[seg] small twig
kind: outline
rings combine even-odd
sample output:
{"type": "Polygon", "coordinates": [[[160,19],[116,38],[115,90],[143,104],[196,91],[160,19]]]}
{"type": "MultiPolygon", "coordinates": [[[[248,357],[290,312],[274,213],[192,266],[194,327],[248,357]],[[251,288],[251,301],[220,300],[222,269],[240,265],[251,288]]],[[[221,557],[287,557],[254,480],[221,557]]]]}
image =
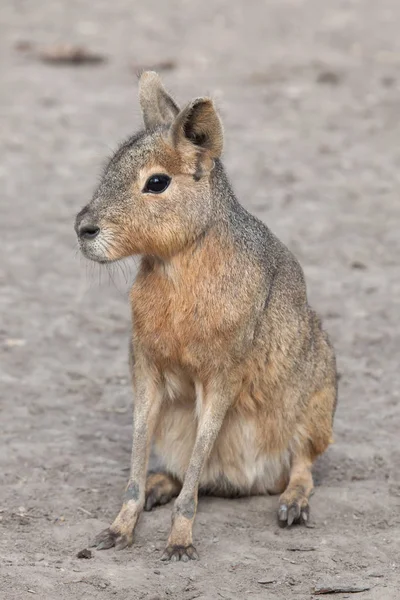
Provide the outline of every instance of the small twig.
{"type": "Polygon", "coordinates": [[[77,509],[86,514],[89,516],[93,517],[94,516],[93,513],[92,513],[86,509],[82,507],[78,506],[77,509]]]}
{"type": "Polygon", "coordinates": [[[369,586],[365,586],[361,587],[348,585],[335,585],[331,586],[327,585],[319,585],[314,588],[313,594],[318,595],[332,594],[343,593],[358,593],[370,590],[371,589],[369,586]]]}

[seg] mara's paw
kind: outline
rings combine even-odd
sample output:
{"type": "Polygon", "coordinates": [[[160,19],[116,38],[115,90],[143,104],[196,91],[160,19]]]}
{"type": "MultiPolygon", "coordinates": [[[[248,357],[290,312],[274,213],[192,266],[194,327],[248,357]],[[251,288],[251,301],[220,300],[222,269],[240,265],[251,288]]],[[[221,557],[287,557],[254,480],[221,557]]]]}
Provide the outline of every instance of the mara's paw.
{"type": "Polygon", "coordinates": [[[146,485],[146,498],[144,507],[145,511],[151,511],[154,507],[164,505],[171,501],[175,497],[180,493],[181,485],[174,477],[162,472],[158,472],[156,473],[150,473],[147,478],[146,485]]]}
{"type": "MultiPolygon", "coordinates": [[[[109,528],[102,531],[95,539],[92,544],[92,547],[95,547],[99,550],[108,549],[114,547],[118,550],[121,550],[133,544],[133,533],[142,507],[135,502],[130,500],[124,503],[117,517],[109,528]]],[[[128,493],[130,490],[128,486],[128,493]]]]}
{"type": "Polygon", "coordinates": [[[308,499],[303,498],[301,499],[294,499],[288,502],[281,498],[281,500],[278,511],[278,523],[280,527],[289,527],[295,524],[308,524],[310,511],[309,506],[308,499]]]}
{"type": "Polygon", "coordinates": [[[132,545],[133,541],[133,531],[129,533],[121,533],[114,531],[110,528],[108,528],[99,533],[93,541],[90,547],[94,547],[98,550],[105,550],[114,547],[118,550],[121,550],[127,547],[132,545]]]}
{"type": "Polygon", "coordinates": [[[198,555],[196,550],[193,545],[186,546],[180,545],[169,545],[165,550],[160,560],[173,562],[180,561],[187,562],[190,560],[198,560],[198,555]]]}

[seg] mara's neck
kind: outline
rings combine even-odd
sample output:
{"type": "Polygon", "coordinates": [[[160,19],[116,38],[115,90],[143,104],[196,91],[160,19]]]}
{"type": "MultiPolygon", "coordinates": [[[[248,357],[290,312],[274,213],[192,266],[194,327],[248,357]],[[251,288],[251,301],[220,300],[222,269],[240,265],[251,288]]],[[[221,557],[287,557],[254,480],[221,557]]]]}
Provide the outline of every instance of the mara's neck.
{"type": "Polygon", "coordinates": [[[235,253],[233,241],[226,223],[222,221],[215,223],[204,231],[194,242],[170,257],[158,257],[146,255],[142,257],[140,273],[144,275],[152,274],[161,276],[176,282],[197,277],[207,279],[209,275],[214,277],[232,267],[235,261],[235,253]]]}

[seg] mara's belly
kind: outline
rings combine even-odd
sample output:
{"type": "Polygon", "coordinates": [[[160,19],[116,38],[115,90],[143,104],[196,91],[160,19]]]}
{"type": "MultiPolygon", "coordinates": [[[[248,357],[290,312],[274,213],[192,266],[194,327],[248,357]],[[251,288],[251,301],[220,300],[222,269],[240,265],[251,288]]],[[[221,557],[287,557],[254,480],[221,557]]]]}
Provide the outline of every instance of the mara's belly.
{"type": "MultiPolygon", "coordinates": [[[[250,494],[262,494],[268,492],[280,492],[285,485],[289,466],[289,448],[281,449],[274,452],[268,450],[261,437],[263,433],[256,420],[246,420],[239,414],[233,413],[228,415],[216,441],[202,473],[199,486],[219,495],[250,494]]],[[[164,466],[168,471],[182,481],[186,473],[196,436],[197,422],[194,406],[169,403],[163,409],[155,435],[155,445],[156,451],[164,466]]]]}

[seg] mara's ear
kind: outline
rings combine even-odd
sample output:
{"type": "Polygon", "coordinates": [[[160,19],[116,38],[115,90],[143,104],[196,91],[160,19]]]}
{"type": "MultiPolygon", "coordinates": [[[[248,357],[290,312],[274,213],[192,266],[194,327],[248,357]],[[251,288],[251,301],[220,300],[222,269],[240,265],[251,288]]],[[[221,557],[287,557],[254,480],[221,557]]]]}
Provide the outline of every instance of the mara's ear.
{"type": "Polygon", "coordinates": [[[180,110],[172,98],[166,91],[162,84],[158,74],[152,71],[146,71],[141,74],[139,82],[139,100],[146,129],[151,129],[160,125],[169,125],[173,122],[180,110]]]}
{"type": "Polygon", "coordinates": [[[191,102],[178,114],[171,127],[170,133],[173,145],[177,148],[180,146],[188,150],[196,148],[203,151],[210,159],[219,158],[222,152],[223,146],[223,127],[214,105],[210,98],[197,98],[191,102]]]}

